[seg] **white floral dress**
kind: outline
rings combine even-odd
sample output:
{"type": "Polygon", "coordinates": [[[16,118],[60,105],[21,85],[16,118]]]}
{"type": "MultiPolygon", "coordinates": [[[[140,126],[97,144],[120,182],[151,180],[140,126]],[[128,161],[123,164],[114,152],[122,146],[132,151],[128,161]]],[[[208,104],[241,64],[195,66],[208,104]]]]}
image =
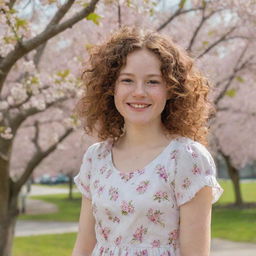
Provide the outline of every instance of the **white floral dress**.
{"type": "Polygon", "coordinates": [[[79,189],[84,196],[92,200],[93,213],[95,218],[95,228],[97,243],[91,255],[94,256],[180,256],[179,245],[179,206],[191,200],[199,190],[205,186],[212,186],[212,203],[216,202],[223,192],[215,177],[216,171],[213,159],[208,150],[201,144],[185,137],[180,137],[171,141],[169,145],[152,161],[142,169],[127,173],[122,173],[114,167],[112,160],[112,141],[108,140],[94,144],[89,147],[83,158],[83,162],[79,173],[74,179],[79,189]]]}

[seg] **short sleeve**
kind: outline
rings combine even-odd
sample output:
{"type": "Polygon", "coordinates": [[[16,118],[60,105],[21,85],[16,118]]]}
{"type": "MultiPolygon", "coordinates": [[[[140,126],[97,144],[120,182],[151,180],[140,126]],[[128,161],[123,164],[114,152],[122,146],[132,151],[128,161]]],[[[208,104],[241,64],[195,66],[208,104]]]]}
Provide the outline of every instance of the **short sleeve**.
{"type": "Polygon", "coordinates": [[[92,164],[91,147],[89,147],[83,157],[82,162],[79,173],[74,177],[74,181],[77,186],[79,190],[86,198],[91,199],[90,185],[91,175],[92,164]]]}
{"type": "Polygon", "coordinates": [[[224,190],[219,184],[216,179],[216,167],[213,159],[209,151],[203,145],[198,142],[193,142],[187,143],[182,143],[182,145],[177,152],[175,176],[174,181],[175,196],[177,201],[177,205],[180,206],[185,203],[191,200],[196,194],[199,190],[205,186],[212,187],[212,204],[216,202],[220,197],[224,190]]]}

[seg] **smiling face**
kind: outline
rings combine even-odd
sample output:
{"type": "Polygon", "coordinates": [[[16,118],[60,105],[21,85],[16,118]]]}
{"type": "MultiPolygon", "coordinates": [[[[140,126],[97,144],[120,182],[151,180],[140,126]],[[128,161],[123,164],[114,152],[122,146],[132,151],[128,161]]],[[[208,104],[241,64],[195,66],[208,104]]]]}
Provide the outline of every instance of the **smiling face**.
{"type": "Polygon", "coordinates": [[[165,106],[167,98],[167,89],[160,70],[161,63],[155,54],[146,49],[141,49],[130,53],[127,57],[126,65],[122,68],[115,84],[115,88],[114,99],[116,108],[123,117],[126,125],[133,125],[137,126],[146,125],[157,125],[161,126],[161,114],[165,106]]]}

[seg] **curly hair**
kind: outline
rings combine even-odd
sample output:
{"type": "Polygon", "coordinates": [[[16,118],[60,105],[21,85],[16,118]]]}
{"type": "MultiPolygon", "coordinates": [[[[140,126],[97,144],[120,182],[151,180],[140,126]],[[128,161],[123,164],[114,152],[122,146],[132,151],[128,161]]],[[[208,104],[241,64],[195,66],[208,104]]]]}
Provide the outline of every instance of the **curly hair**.
{"type": "Polygon", "coordinates": [[[162,122],[168,133],[188,137],[207,146],[207,137],[209,130],[207,124],[209,117],[215,110],[208,97],[211,87],[209,81],[199,71],[195,66],[193,60],[184,49],[177,45],[168,37],[153,31],[148,31],[130,27],[123,27],[111,36],[105,43],[94,47],[89,51],[90,55],[82,75],[84,90],[83,95],[76,105],[76,112],[83,121],[83,126],[87,134],[97,134],[98,138],[104,140],[110,138],[114,139],[119,138],[123,133],[124,129],[124,119],[117,110],[114,103],[114,87],[120,71],[126,64],[126,59],[128,54],[139,49],[146,49],[152,52],[158,57],[161,62],[161,73],[166,83],[168,92],[171,96],[167,101],[164,109],[161,115],[162,122]]]}

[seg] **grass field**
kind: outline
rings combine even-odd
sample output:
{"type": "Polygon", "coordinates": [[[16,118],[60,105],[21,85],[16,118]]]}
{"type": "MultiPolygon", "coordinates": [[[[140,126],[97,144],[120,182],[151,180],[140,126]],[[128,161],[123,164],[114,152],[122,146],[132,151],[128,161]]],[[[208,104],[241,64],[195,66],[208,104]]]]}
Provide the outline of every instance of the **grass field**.
{"type": "MultiPolygon", "coordinates": [[[[231,181],[220,181],[221,186],[223,187],[225,191],[219,201],[215,205],[214,203],[212,218],[212,238],[221,238],[236,241],[243,241],[256,243],[256,208],[246,209],[237,209],[219,208],[219,206],[230,203],[234,201],[234,196],[231,181]]],[[[67,234],[41,235],[40,236],[24,237],[15,238],[14,247],[14,256],[43,256],[47,255],[64,256],[70,256],[73,245],[75,240],[76,234],[72,233],[67,234]]],[[[59,213],[39,215],[26,215],[19,218],[22,219],[68,221],[77,221],[79,216],[81,195],[75,192],[74,197],[75,199],[71,201],[67,199],[67,195],[54,195],[35,197],[33,198],[44,200],[58,205],[59,209],[59,213]]],[[[256,202],[256,182],[252,182],[250,183],[242,183],[241,186],[242,194],[245,202],[256,202]]]]}

